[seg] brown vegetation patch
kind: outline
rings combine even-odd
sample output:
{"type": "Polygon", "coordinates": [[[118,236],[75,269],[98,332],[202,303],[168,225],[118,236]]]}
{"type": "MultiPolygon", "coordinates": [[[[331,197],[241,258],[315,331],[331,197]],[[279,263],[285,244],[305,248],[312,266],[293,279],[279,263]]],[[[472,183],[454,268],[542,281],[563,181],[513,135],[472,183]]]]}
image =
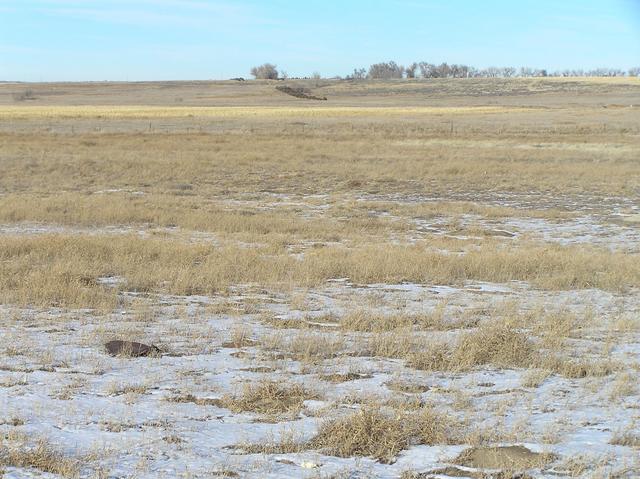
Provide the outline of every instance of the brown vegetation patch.
{"type": "Polygon", "coordinates": [[[308,89],[301,87],[293,87],[285,85],[276,86],[276,90],[295,97],[303,99],[318,100],[322,100],[326,101],[328,99],[325,97],[321,97],[313,95],[308,89]]]}
{"type": "Polygon", "coordinates": [[[274,368],[265,366],[254,366],[256,367],[250,367],[242,368],[239,370],[255,373],[271,373],[277,371],[274,368]]]}
{"type": "Polygon", "coordinates": [[[449,466],[447,467],[441,468],[422,473],[407,472],[402,474],[401,479],[434,479],[442,477],[449,477],[453,478],[458,477],[468,479],[531,479],[530,476],[519,474],[516,476],[507,476],[501,473],[495,474],[489,474],[484,472],[472,471],[466,469],[462,469],[454,466],[449,466]]]}
{"type": "Polygon", "coordinates": [[[127,357],[131,358],[151,356],[159,356],[161,352],[160,349],[153,345],[148,345],[141,343],[131,341],[117,340],[107,342],[104,346],[108,353],[112,356],[127,357]]]}
{"type": "Polygon", "coordinates": [[[212,398],[201,398],[197,397],[192,394],[187,394],[185,395],[181,395],[173,396],[167,399],[168,401],[176,403],[193,403],[200,406],[209,406],[224,407],[222,399],[212,398]]]}
{"type": "Polygon", "coordinates": [[[350,373],[334,373],[322,375],[319,377],[324,381],[335,383],[339,383],[357,380],[364,379],[368,379],[373,376],[369,374],[359,373],[348,372],[350,373]]]}
{"type": "Polygon", "coordinates": [[[215,470],[209,473],[214,477],[233,478],[240,477],[240,474],[234,471],[229,469],[224,469],[226,470],[215,470]]]}
{"type": "Polygon", "coordinates": [[[512,471],[543,467],[550,462],[557,458],[552,454],[536,453],[523,446],[512,446],[490,447],[480,446],[482,447],[474,447],[466,450],[456,459],[456,463],[468,467],[472,467],[478,469],[499,469],[512,471]]]}
{"type": "Polygon", "coordinates": [[[395,380],[385,383],[385,386],[389,389],[393,391],[405,393],[410,394],[421,394],[428,391],[430,389],[429,386],[422,384],[395,380]]]}
{"type": "Polygon", "coordinates": [[[237,348],[237,349],[256,346],[258,342],[250,338],[243,337],[245,338],[233,338],[232,340],[228,341],[222,343],[222,347],[227,348],[237,348]]]}

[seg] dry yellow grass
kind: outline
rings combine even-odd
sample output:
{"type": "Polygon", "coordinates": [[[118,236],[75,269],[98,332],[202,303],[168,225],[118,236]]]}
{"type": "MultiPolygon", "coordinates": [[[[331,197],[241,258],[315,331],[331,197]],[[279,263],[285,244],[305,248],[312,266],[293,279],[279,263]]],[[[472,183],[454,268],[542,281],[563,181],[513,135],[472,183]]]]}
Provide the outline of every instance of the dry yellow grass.
{"type": "Polygon", "coordinates": [[[0,109],[0,119],[7,120],[42,119],[89,119],[93,118],[114,120],[119,119],[189,118],[195,117],[210,118],[248,118],[327,117],[341,118],[346,117],[370,117],[440,115],[506,114],[516,112],[538,111],[538,108],[509,106],[429,107],[335,107],[328,106],[318,107],[311,106],[305,107],[161,107],[139,106],[96,106],[92,105],[76,106],[10,106],[2,105],[0,109]]]}
{"type": "Polygon", "coordinates": [[[539,287],[550,289],[602,288],[616,291],[640,285],[640,263],[635,256],[592,248],[531,245],[524,245],[508,250],[497,244],[486,244],[461,256],[429,251],[423,245],[382,247],[366,245],[352,248],[328,247],[310,251],[300,260],[284,252],[234,246],[220,247],[128,235],[105,236],[45,235],[30,237],[4,235],[0,239],[0,284],[4,301],[19,304],[32,304],[40,306],[93,307],[107,308],[115,305],[118,288],[146,292],[166,292],[174,294],[207,294],[225,290],[232,285],[250,283],[275,286],[301,285],[316,286],[329,279],[348,277],[359,283],[397,283],[405,281],[444,284],[460,283],[469,280],[504,282],[515,280],[528,281],[539,287]],[[126,281],[114,287],[101,285],[99,278],[116,276],[126,281]]]}
{"type": "Polygon", "coordinates": [[[377,313],[374,308],[358,308],[349,312],[338,321],[342,330],[369,333],[379,333],[387,331],[406,330],[451,330],[472,327],[478,322],[473,316],[458,318],[445,319],[444,314],[446,307],[446,302],[442,301],[430,311],[422,313],[409,313],[401,311],[388,314],[377,313]]]}
{"type": "Polygon", "coordinates": [[[223,396],[218,404],[229,409],[236,413],[246,411],[252,412],[269,417],[275,417],[281,415],[297,415],[302,408],[305,400],[318,398],[318,394],[312,392],[298,384],[288,384],[282,381],[265,380],[256,384],[245,384],[240,394],[223,396]]]}
{"type": "MultiPolygon", "coordinates": [[[[366,234],[389,234],[408,230],[406,222],[352,215],[348,222],[340,219],[337,214],[313,218],[305,217],[293,207],[279,207],[276,203],[272,207],[258,208],[246,206],[233,208],[221,201],[204,200],[198,197],[161,194],[133,196],[125,194],[91,195],[72,193],[63,193],[50,197],[42,197],[22,195],[9,195],[0,198],[0,221],[13,223],[27,221],[59,225],[93,227],[127,227],[147,228],[152,227],[164,228],[181,227],[187,235],[191,232],[213,232],[232,239],[249,242],[254,241],[283,244],[288,239],[323,241],[337,241],[343,238],[352,238],[366,234]]],[[[157,235],[166,233],[158,230],[157,235]]]]}
{"type": "Polygon", "coordinates": [[[629,447],[637,449],[640,449],[640,435],[638,432],[637,424],[634,422],[625,430],[616,432],[610,442],[610,444],[629,447]]]}
{"type": "MultiPolygon", "coordinates": [[[[524,387],[536,387],[552,374],[557,374],[570,378],[600,377],[608,375],[620,369],[621,365],[603,356],[584,358],[571,357],[570,350],[564,347],[562,343],[547,344],[535,336],[530,329],[521,329],[518,325],[522,318],[513,319],[497,316],[473,329],[459,331],[453,341],[434,339],[407,329],[374,332],[365,340],[361,341],[353,351],[343,350],[341,354],[356,354],[366,356],[403,359],[409,367],[421,370],[432,371],[465,372],[485,367],[531,369],[523,379],[524,387]]],[[[529,324],[529,328],[537,329],[537,323],[529,324]]]]}
{"type": "Polygon", "coordinates": [[[318,333],[308,333],[305,330],[293,335],[285,335],[279,332],[269,334],[262,338],[262,347],[268,351],[273,351],[275,355],[284,352],[289,358],[307,363],[316,363],[335,358],[343,354],[345,349],[345,341],[343,337],[339,335],[332,335],[330,336],[318,333]]]}
{"type": "Polygon", "coordinates": [[[62,477],[69,478],[75,478],[80,476],[81,467],[81,463],[79,459],[68,457],[63,454],[46,439],[41,439],[31,446],[21,441],[7,441],[5,438],[0,445],[0,466],[7,466],[19,468],[31,468],[45,473],[56,474],[62,477]]]}
{"type": "MultiPolygon", "coordinates": [[[[441,131],[442,121],[417,127],[388,120],[372,125],[365,123],[346,129],[340,121],[330,120],[306,133],[300,133],[287,121],[265,120],[266,124],[255,126],[256,132],[247,131],[241,123],[226,133],[200,134],[174,133],[152,134],[131,133],[58,135],[30,133],[0,133],[3,173],[0,184],[4,193],[16,192],[27,197],[58,195],[63,192],[84,193],[115,189],[153,193],[152,201],[163,195],[172,200],[186,196],[206,204],[214,197],[232,197],[253,193],[255,199],[270,196],[260,192],[299,194],[373,193],[440,194],[445,198],[453,193],[487,192],[493,189],[509,192],[530,191],[569,195],[587,192],[632,193],[639,180],[636,159],[640,146],[634,137],[617,132],[605,133],[589,132],[589,139],[585,144],[585,133],[578,130],[554,135],[535,126],[522,132],[500,133],[492,130],[496,125],[483,125],[477,132],[471,119],[468,131],[453,139],[441,131]]],[[[105,194],[102,201],[108,202],[113,195],[105,194]]],[[[338,197],[340,204],[351,198],[338,197]]]]}
{"type": "Polygon", "coordinates": [[[400,411],[387,411],[376,406],[366,406],[349,416],[327,420],[320,425],[317,435],[305,446],[309,448],[320,449],[329,454],[340,457],[363,456],[370,456],[382,462],[393,462],[397,454],[412,444],[425,444],[430,445],[455,443],[456,439],[455,427],[453,421],[427,407],[421,407],[416,411],[408,414],[400,411]]]}
{"type": "Polygon", "coordinates": [[[479,366],[488,365],[505,368],[513,367],[526,368],[536,365],[540,360],[537,349],[528,337],[526,333],[519,331],[507,322],[501,322],[485,325],[472,332],[463,333],[453,346],[442,344],[432,344],[408,355],[410,365],[415,368],[429,370],[442,370],[465,371],[479,366]]]}
{"type": "Polygon", "coordinates": [[[572,77],[568,78],[558,77],[549,77],[544,80],[549,81],[560,83],[565,82],[580,82],[604,85],[640,85],[640,77],[629,76],[625,77],[615,76],[617,77],[572,77]]]}

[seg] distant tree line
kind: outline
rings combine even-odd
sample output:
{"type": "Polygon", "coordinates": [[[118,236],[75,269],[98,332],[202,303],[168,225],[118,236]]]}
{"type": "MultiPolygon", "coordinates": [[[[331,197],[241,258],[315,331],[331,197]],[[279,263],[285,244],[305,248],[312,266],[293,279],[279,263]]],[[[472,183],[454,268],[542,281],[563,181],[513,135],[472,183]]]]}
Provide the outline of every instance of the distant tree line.
{"type": "Polygon", "coordinates": [[[372,64],[368,70],[362,68],[354,70],[347,78],[352,79],[370,79],[435,78],[501,78],[524,77],[579,77],[583,76],[594,77],[640,76],[640,67],[632,68],[626,71],[621,69],[601,68],[588,70],[580,69],[565,69],[551,72],[545,69],[537,69],[526,67],[517,68],[511,67],[491,67],[480,69],[467,65],[442,63],[437,65],[429,62],[415,62],[407,66],[402,66],[393,61],[372,64]]]}
{"type": "MultiPolygon", "coordinates": [[[[633,77],[640,76],[640,67],[632,68],[626,71],[621,69],[606,68],[590,69],[570,69],[551,71],[526,67],[517,68],[511,67],[491,67],[480,69],[467,65],[442,63],[437,65],[427,62],[414,62],[407,66],[400,65],[393,61],[372,64],[369,68],[358,68],[344,78],[352,80],[378,79],[451,78],[508,78],[519,77],[523,78],[542,77],[622,77],[626,76],[633,77]]],[[[257,79],[287,79],[288,75],[283,71],[278,71],[277,66],[269,63],[251,68],[251,74],[257,79]]],[[[317,71],[310,77],[304,77],[318,80],[322,77],[317,71]]]]}

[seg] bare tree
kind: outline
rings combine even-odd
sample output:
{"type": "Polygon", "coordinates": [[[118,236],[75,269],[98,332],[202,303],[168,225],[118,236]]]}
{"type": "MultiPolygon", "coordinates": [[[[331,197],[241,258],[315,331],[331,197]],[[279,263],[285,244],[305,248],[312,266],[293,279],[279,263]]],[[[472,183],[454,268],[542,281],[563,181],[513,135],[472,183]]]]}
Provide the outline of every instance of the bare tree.
{"type": "Polygon", "coordinates": [[[529,77],[533,76],[533,69],[529,67],[521,67],[520,69],[519,76],[522,77],[529,77]]]}
{"type": "Polygon", "coordinates": [[[464,76],[463,71],[463,66],[461,65],[455,64],[451,64],[447,66],[449,67],[448,76],[454,78],[460,78],[464,76]]]}
{"type": "Polygon", "coordinates": [[[640,76],[640,67],[634,67],[630,69],[629,68],[628,74],[629,76],[636,77],[640,76]]]}
{"type": "Polygon", "coordinates": [[[409,66],[405,68],[405,69],[406,78],[412,79],[416,77],[416,73],[418,68],[418,64],[414,62],[409,66]]]}
{"type": "Polygon", "coordinates": [[[451,77],[458,78],[465,78],[470,76],[471,67],[461,64],[453,64],[449,66],[449,73],[451,77]]]}
{"type": "Polygon", "coordinates": [[[501,69],[497,67],[491,66],[483,70],[483,76],[485,76],[490,78],[494,78],[499,77],[501,73],[501,69]]]}
{"type": "Polygon", "coordinates": [[[273,80],[278,79],[279,75],[278,74],[277,65],[266,63],[262,65],[252,68],[250,73],[257,79],[269,79],[273,80]]]}
{"type": "Polygon", "coordinates": [[[405,68],[392,61],[384,63],[379,63],[371,65],[369,69],[368,76],[371,79],[399,79],[403,77],[404,69],[405,68]]]}
{"type": "Polygon", "coordinates": [[[347,76],[348,79],[357,80],[362,80],[366,78],[366,76],[367,72],[365,68],[356,68],[351,75],[347,76]]]}
{"type": "Polygon", "coordinates": [[[438,78],[446,78],[450,76],[451,76],[451,69],[449,65],[445,62],[441,64],[437,67],[438,78]]]}
{"type": "Polygon", "coordinates": [[[587,76],[606,77],[624,76],[624,72],[620,69],[606,68],[598,68],[587,72],[587,76]]]}
{"type": "Polygon", "coordinates": [[[506,78],[510,78],[514,76],[515,76],[516,72],[517,72],[516,68],[510,67],[503,67],[502,70],[502,76],[506,78]]]}
{"type": "Polygon", "coordinates": [[[435,76],[436,66],[427,62],[423,62],[418,63],[419,70],[420,68],[420,73],[423,78],[432,78],[435,76]]]}
{"type": "Polygon", "coordinates": [[[528,67],[521,67],[520,69],[519,76],[522,77],[545,77],[549,76],[547,70],[543,69],[535,69],[528,67]]]}

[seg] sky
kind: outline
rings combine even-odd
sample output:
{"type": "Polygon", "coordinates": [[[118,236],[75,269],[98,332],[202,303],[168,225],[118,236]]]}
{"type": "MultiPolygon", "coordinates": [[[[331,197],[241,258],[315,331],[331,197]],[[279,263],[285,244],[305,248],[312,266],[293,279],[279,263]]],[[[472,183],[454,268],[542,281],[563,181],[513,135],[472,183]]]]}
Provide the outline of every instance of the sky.
{"type": "Polygon", "coordinates": [[[478,67],[497,66],[525,66],[550,69],[608,67],[626,69],[640,65],[640,0],[234,0],[0,0],[0,81],[198,80],[248,77],[251,66],[271,61],[291,76],[306,76],[319,71],[323,76],[348,75],[355,68],[390,59],[405,65],[417,61],[462,63],[478,67]]]}

